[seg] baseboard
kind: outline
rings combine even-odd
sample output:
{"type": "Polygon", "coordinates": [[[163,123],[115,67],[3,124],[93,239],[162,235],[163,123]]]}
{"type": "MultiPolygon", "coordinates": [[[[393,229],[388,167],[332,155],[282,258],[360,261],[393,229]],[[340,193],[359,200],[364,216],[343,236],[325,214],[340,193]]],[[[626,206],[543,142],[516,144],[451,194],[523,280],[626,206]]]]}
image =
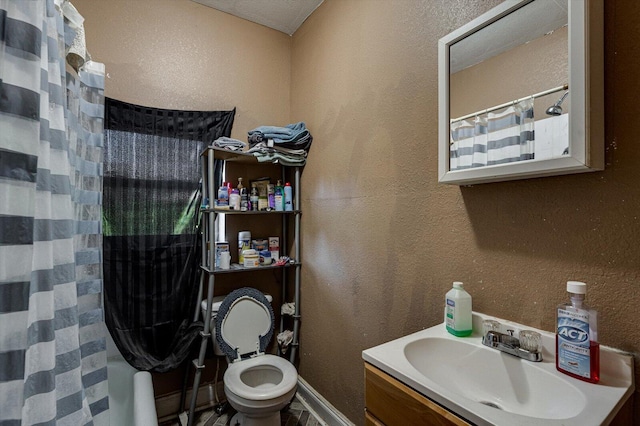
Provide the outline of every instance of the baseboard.
{"type": "MultiPolygon", "coordinates": [[[[185,408],[179,411],[181,392],[179,391],[156,398],[156,409],[159,423],[175,419],[180,412],[188,411],[191,400],[192,390],[188,389],[185,400],[185,408]]],[[[214,407],[216,403],[215,398],[214,382],[200,385],[196,402],[196,412],[214,407]]],[[[217,387],[218,396],[221,401],[225,400],[223,387],[223,382],[218,382],[217,387]]]]}
{"type": "Polygon", "coordinates": [[[355,424],[350,421],[339,411],[332,405],[302,378],[299,375],[298,380],[297,396],[299,400],[319,419],[323,421],[329,426],[355,426],[355,424]]]}

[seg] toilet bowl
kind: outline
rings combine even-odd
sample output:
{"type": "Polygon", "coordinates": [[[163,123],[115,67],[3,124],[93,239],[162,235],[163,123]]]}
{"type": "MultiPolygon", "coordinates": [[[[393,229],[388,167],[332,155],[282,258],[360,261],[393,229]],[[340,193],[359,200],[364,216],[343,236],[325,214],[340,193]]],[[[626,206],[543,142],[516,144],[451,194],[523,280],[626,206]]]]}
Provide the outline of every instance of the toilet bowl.
{"type": "MultiPolygon", "coordinates": [[[[224,390],[228,401],[238,413],[230,420],[231,425],[252,426],[280,426],[280,411],[288,405],[295,395],[298,376],[295,367],[286,359],[265,353],[274,331],[274,314],[267,296],[253,288],[245,287],[234,291],[224,298],[220,304],[215,320],[215,335],[219,349],[227,358],[229,364],[224,376],[224,390]]],[[[213,303],[212,310],[217,306],[213,303]]]]}

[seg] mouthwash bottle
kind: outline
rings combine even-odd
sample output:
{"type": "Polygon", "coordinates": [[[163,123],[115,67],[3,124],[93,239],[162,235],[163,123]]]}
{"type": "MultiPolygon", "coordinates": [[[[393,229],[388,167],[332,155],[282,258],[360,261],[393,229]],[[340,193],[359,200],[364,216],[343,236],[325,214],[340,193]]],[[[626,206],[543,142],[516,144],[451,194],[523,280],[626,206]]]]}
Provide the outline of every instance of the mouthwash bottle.
{"type": "Polygon", "coordinates": [[[567,281],[567,291],[570,295],[570,303],[558,305],[557,312],[556,357],[556,366],[557,370],[575,378],[596,384],[599,380],[599,346],[597,332],[597,312],[587,306],[584,302],[586,291],[586,284],[578,281],[567,281]]]}
{"type": "Polygon", "coordinates": [[[462,282],[454,282],[451,290],[445,294],[445,324],[448,332],[458,337],[470,336],[472,332],[472,298],[465,290],[462,282]]]}

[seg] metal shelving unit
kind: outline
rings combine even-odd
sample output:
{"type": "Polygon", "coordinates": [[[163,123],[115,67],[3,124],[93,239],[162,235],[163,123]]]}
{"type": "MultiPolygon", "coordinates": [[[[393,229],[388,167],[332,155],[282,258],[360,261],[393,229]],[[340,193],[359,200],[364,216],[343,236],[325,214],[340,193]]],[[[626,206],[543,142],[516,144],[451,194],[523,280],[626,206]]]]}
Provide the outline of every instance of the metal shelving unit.
{"type": "MultiPolygon", "coordinates": [[[[194,313],[194,322],[200,317],[200,307],[206,285],[207,309],[203,322],[205,327],[202,332],[198,358],[193,361],[195,373],[188,417],[188,426],[193,425],[197,399],[197,391],[199,387],[207,348],[211,338],[210,322],[216,274],[250,273],[258,270],[282,269],[282,300],[286,300],[287,296],[289,269],[293,268],[295,311],[293,315],[293,337],[288,358],[294,364],[299,344],[298,339],[300,324],[300,292],[301,270],[300,229],[301,214],[300,205],[300,194],[301,166],[281,166],[281,175],[284,181],[287,170],[293,171],[294,193],[294,206],[298,209],[293,211],[250,211],[246,212],[214,208],[203,208],[201,222],[202,235],[201,240],[201,276],[199,285],[198,298],[194,313]],[[280,249],[280,256],[291,256],[292,261],[283,265],[272,265],[248,268],[235,264],[228,270],[208,267],[207,265],[215,265],[215,218],[219,214],[244,216],[263,215],[278,215],[282,217],[282,235],[280,249]],[[293,215],[293,254],[289,255],[287,249],[289,238],[288,232],[293,215]]],[[[248,164],[260,164],[253,155],[211,147],[207,147],[201,154],[202,184],[202,193],[212,205],[217,196],[214,180],[214,167],[216,158],[229,162],[240,162],[248,164]]],[[[280,332],[284,331],[284,315],[280,315],[280,332]]]]}

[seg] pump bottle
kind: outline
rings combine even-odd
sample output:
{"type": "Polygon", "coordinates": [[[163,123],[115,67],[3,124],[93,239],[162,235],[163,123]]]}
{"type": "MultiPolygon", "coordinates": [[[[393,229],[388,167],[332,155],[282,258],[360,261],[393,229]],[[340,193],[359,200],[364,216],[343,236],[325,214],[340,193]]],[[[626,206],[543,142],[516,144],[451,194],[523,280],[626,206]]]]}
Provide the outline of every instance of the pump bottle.
{"type": "Polygon", "coordinates": [[[570,295],[570,302],[558,305],[557,309],[556,358],[556,366],[557,370],[572,377],[592,383],[597,383],[599,379],[599,346],[597,332],[597,312],[587,306],[584,302],[586,291],[586,284],[578,281],[567,281],[567,291],[570,295]]]}

